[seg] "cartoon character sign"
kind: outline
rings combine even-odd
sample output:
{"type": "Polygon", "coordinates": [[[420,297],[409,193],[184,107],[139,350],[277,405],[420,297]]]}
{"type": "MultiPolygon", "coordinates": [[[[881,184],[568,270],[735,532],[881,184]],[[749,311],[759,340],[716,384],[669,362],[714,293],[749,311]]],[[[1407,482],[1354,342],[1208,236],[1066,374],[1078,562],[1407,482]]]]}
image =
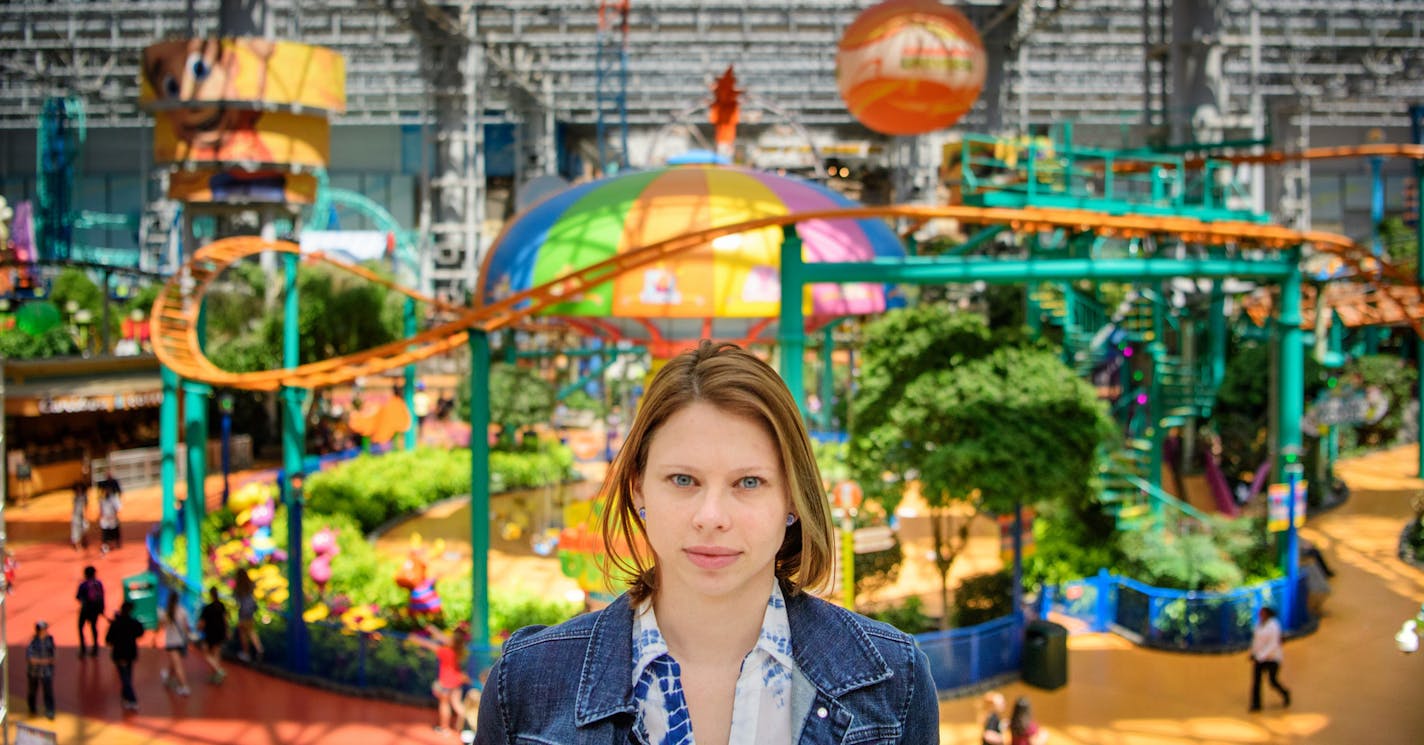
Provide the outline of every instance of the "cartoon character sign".
{"type": "MultiPolygon", "coordinates": [[[[442,602],[434,586],[438,578],[428,575],[427,553],[419,534],[414,534],[411,539],[411,546],[406,560],[398,572],[395,579],[397,585],[409,591],[408,613],[417,620],[439,616],[442,611],[442,602]]],[[[443,547],[443,541],[436,541],[434,553],[439,554],[443,547]]]]}
{"type": "Polygon", "coordinates": [[[144,108],[156,112],[154,138],[156,162],[326,165],[329,153],[329,125],[327,113],[345,110],[344,60],[332,50],[298,43],[251,38],[230,39],[202,38],[164,41],[147,47],[143,52],[140,99],[144,108]]]}

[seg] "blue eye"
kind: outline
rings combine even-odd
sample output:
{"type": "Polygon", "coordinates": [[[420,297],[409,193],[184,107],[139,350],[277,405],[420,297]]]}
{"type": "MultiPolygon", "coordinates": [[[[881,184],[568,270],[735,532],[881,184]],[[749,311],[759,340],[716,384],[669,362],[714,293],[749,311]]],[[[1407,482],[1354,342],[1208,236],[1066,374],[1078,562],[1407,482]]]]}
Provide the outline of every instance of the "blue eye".
{"type": "Polygon", "coordinates": [[[170,76],[165,76],[162,82],[162,87],[165,94],[169,97],[175,98],[180,95],[181,90],[178,81],[170,76]]]}
{"type": "Polygon", "coordinates": [[[670,477],[673,484],[679,487],[689,487],[694,484],[694,480],[688,474],[675,474],[670,477]]]}
{"type": "Polygon", "coordinates": [[[199,53],[192,53],[187,57],[186,64],[189,72],[196,82],[201,82],[208,76],[211,71],[211,67],[199,53]]]}
{"type": "Polygon", "coordinates": [[[738,483],[739,488],[748,489],[753,489],[759,487],[763,482],[762,478],[755,476],[746,476],[739,480],[738,483]]]}

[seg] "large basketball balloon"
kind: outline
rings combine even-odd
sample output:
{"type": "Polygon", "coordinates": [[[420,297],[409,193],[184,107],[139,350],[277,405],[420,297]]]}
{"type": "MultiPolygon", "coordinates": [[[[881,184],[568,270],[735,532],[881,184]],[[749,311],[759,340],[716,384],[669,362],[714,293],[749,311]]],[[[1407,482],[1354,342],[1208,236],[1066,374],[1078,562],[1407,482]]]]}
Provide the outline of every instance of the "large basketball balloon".
{"type": "Polygon", "coordinates": [[[987,63],[983,42],[963,13],[932,0],[890,0],[863,11],[846,30],[838,47],[836,75],[840,94],[853,115],[868,128],[887,135],[916,135],[953,125],[970,109],[984,85],[987,63]]]}

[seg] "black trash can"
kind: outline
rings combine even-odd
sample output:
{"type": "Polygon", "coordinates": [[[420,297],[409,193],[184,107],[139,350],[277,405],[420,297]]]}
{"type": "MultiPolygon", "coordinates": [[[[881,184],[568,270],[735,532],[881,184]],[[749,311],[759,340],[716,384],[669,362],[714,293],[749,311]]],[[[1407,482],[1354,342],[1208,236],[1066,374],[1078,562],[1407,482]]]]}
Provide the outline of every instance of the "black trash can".
{"type": "Polygon", "coordinates": [[[1022,678],[1024,683],[1044,689],[1051,690],[1061,687],[1067,683],[1067,630],[1064,626],[1047,621],[1037,620],[1029,623],[1026,628],[1022,664],[1022,678]]]}

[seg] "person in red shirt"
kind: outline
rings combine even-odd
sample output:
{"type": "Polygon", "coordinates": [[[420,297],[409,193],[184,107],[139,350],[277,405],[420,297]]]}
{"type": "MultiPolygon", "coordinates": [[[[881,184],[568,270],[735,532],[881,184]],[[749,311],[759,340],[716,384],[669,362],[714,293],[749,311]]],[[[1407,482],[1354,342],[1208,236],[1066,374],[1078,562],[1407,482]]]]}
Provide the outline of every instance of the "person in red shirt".
{"type": "Polygon", "coordinates": [[[437,678],[430,688],[438,703],[438,722],[434,730],[442,734],[450,732],[466,718],[463,697],[463,688],[469,681],[465,666],[470,638],[468,626],[462,622],[449,635],[434,629],[428,629],[429,639],[411,635],[409,641],[434,651],[437,661],[437,678]]]}

